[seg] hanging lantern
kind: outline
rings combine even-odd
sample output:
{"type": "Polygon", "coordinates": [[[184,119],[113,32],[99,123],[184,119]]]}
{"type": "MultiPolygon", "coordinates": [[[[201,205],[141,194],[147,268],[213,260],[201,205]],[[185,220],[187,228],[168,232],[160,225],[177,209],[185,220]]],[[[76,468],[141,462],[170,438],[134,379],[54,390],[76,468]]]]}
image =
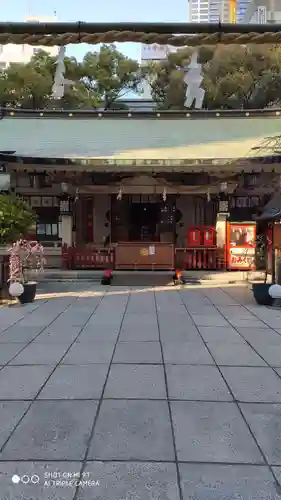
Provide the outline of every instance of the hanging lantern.
{"type": "Polygon", "coordinates": [[[225,193],[226,191],[227,193],[228,186],[227,182],[221,182],[220,187],[220,191],[225,193]]]}
{"type": "Polygon", "coordinates": [[[211,200],[210,190],[208,187],[207,194],[207,202],[210,202],[211,200]]]}
{"type": "Polygon", "coordinates": [[[62,182],[61,185],[61,189],[63,193],[67,193],[68,191],[68,184],[66,182],[62,182]]]}
{"type": "Polygon", "coordinates": [[[167,191],[165,187],[164,186],[163,193],[162,197],[164,202],[167,200],[167,191]]]}
{"type": "Polygon", "coordinates": [[[60,209],[60,215],[67,216],[71,216],[73,213],[73,200],[66,194],[64,194],[60,199],[60,205],[59,203],[60,209]]]}

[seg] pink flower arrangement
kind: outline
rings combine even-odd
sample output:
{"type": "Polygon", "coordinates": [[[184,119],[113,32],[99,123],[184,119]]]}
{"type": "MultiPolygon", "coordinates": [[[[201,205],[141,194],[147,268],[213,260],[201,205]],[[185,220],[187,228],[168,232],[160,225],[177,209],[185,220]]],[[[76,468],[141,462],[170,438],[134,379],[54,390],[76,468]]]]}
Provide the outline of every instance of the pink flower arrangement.
{"type": "Polygon", "coordinates": [[[27,270],[34,270],[38,272],[43,272],[45,263],[46,263],[44,256],[44,249],[42,245],[37,241],[18,240],[8,249],[9,257],[9,282],[21,282],[23,283],[27,281],[26,274],[25,276],[27,270]]]}

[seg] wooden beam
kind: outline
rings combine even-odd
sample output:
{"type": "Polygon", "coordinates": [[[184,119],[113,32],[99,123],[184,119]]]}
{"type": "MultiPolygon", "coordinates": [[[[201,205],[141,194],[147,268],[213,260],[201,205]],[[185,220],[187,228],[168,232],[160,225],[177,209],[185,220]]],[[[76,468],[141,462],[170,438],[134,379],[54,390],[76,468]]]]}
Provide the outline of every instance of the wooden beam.
{"type": "Polygon", "coordinates": [[[176,23],[124,22],[116,22],[96,23],[79,21],[73,22],[39,22],[0,22],[0,34],[4,34],[19,35],[23,34],[36,35],[40,34],[44,35],[75,34],[83,33],[90,34],[104,34],[112,31],[121,32],[140,32],[148,34],[153,33],[166,35],[183,34],[193,34],[200,33],[204,34],[221,33],[233,33],[246,34],[254,32],[257,33],[276,33],[281,31],[281,24],[247,24],[217,23],[176,23]]]}

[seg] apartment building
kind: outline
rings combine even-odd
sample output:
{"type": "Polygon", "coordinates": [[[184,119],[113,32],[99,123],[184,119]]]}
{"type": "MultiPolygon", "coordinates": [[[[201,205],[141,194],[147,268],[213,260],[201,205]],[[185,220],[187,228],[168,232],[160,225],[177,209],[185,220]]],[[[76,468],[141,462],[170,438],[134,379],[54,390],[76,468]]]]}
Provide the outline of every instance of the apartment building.
{"type": "MultiPolygon", "coordinates": [[[[20,45],[11,44],[3,45],[0,44],[0,69],[4,70],[12,63],[20,63],[24,64],[30,61],[33,55],[42,50],[49,53],[51,56],[56,57],[58,53],[58,47],[36,47],[24,44],[20,45]]],[[[24,22],[54,22],[58,19],[55,18],[37,17],[26,17],[24,22]]]]}

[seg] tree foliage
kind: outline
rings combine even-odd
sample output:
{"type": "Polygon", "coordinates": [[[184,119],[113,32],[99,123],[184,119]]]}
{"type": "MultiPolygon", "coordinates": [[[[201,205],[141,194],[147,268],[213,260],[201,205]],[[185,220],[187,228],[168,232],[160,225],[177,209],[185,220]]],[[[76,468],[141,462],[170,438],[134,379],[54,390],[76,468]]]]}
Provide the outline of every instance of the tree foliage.
{"type": "Polygon", "coordinates": [[[85,56],[81,68],[81,74],[82,80],[89,92],[95,93],[104,104],[105,109],[112,107],[112,104],[132,91],[139,92],[142,78],[139,65],[137,61],[128,58],[118,51],[114,45],[102,45],[98,52],[88,52],[85,56]]]}
{"type": "MultiPolygon", "coordinates": [[[[64,108],[92,108],[103,107],[107,109],[111,107],[122,107],[122,103],[118,106],[116,102],[130,91],[141,92],[140,84],[142,79],[138,62],[128,58],[118,51],[115,45],[102,45],[99,51],[88,52],[82,61],[78,62],[74,57],[65,58],[65,78],[74,81],[74,85],[65,87],[65,95],[60,102],[60,106],[64,108]]],[[[0,104],[4,105],[36,109],[37,108],[51,107],[55,104],[52,98],[52,88],[56,66],[55,58],[51,57],[47,52],[41,51],[33,56],[30,62],[23,64],[13,63],[4,71],[0,75],[0,104]]]]}
{"type": "MultiPolygon", "coordinates": [[[[229,108],[245,108],[262,108],[280,104],[281,94],[281,50],[280,46],[256,45],[246,46],[219,46],[215,48],[202,47],[199,51],[199,61],[202,65],[204,79],[203,86],[205,91],[204,108],[210,109],[229,108]]],[[[169,55],[166,61],[151,64],[148,69],[148,77],[151,88],[152,96],[159,108],[174,109],[183,109],[186,89],[183,79],[184,75],[182,68],[188,64],[193,50],[188,48],[169,55]]]]}
{"type": "Polygon", "coordinates": [[[13,195],[2,194],[0,197],[0,244],[4,244],[11,243],[27,235],[28,232],[32,227],[36,221],[36,216],[28,204],[21,199],[13,195]]]}
{"type": "MultiPolygon", "coordinates": [[[[122,100],[130,92],[141,93],[142,82],[144,77],[149,81],[152,97],[158,107],[165,109],[183,109],[186,91],[183,68],[188,65],[194,49],[187,47],[169,55],[165,61],[151,63],[145,67],[141,67],[137,61],[128,58],[118,51],[115,45],[102,45],[98,51],[88,52],[80,63],[73,57],[65,58],[65,78],[76,82],[71,86],[66,86],[65,95],[59,102],[59,106],[66,109],[81,108],[127,109],[122,100]]],[[[281,47],[274,45],[220,46],[214,47],[201,47],[198,52],[203,71],[205,96],[203,106],[208,109],[218,109],[222,108],[239,109],[263,108],[280,104],[281,72],[281,47]]],[[[55,103],[52,97],[52,88],[55,71],[55,59],[42,50],[34,55],[28,64],[11,64],[8,69],[0,73],[0,105],[36,108],[54,107],[55,103]]]]}

